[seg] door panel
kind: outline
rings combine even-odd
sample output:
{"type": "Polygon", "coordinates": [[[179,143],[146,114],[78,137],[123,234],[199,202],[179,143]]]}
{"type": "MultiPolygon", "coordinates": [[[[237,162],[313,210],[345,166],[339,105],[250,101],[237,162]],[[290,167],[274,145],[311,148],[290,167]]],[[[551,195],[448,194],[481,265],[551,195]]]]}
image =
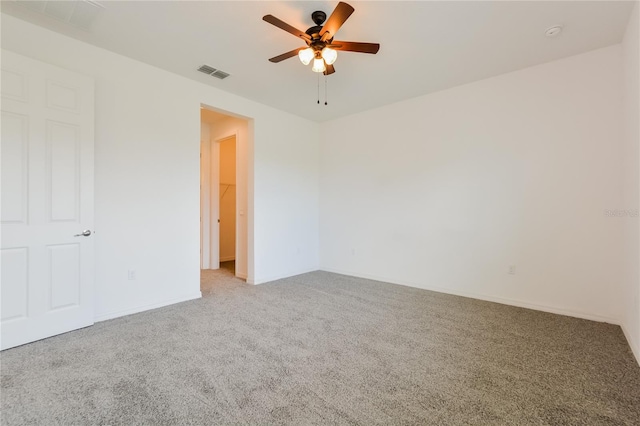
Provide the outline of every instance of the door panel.
{"type": "Polygon", "coordinates": [[[49,311],[65,308],[78,306],[80,302],[80,291],[81,287],[80,278],[80,271],[81,267],[80,258],[80,244],[65,244],[61,245],[51,245],[47,247],[48,252],[49,274],[49,311]]]}
{"type": "Polygon", "coordinates": [[[14,321],[28,317],[28,249],[24,247],[20,248],[2,249],[1,254],[0,261],[2,265],[2,283],[12,281],[12,286],[3,287],[1,309],[1,319],[3,324],[9,321],[14,321]]]}
{"type": "Polygon", "coordinates": [[[93,290],[94,280],[94,237],[75,237],[86,229],[93,230],[94,116],[93,79],[3,50],[1,91],[2,99],[2,174],[1,245],[2,279],[0,295],[2,311],[0,318],[1,334],[0,348],[4,349],[93,324],[94,312],[93,290]]]}
{"type": "Polygon", "coordinates": [[[65,221],[78,222],[78,216],[80,184],[79,180],[80,174],[80,130],[77,126],[48,121],[46,125],[46,131],[47,152],[46,161],[47,179],[49,183],[47,190],[48,209],[51,221],[65,221]]]}
{"type": "Polygon", "coordinates": [[[28,159],[28,145],[27,140],[28,118],[24,115],[8,113],[2,110],[1,120],[2,130],[2,149],[1,154],[2,160],[1,164],[2,168],[2,208],[1,213],[2,223],[26,223],[27,199],[28,159]]]}

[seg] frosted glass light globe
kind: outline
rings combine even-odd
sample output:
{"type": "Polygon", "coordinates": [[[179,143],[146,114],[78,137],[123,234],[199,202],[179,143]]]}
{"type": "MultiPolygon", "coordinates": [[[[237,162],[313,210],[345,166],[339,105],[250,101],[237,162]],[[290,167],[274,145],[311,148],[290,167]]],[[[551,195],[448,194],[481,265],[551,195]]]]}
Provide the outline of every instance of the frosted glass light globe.
{"type": "Polygon", "coordinates": [[[337,57],[337,51],[328,47],[324,47],[326,48],[323,48],[321,53],[324,60],[327,65],[331,65],[336,61],[337,57]]]}
{"type": "Polygon", "coordinates": [[[320,73],[324,72],[326,69],[326,67],[323,59],[318,59],[317,57],[314,61],[312,69],[312,71],[320,73]]]}
{"type": "Polygon", "coordinates": [[[307,49],[300,50],[298,54],[300,60],[304,65],[308,65],[314,57],[315,55],[313,49],[309,48],[305,48],[307,49]]]}

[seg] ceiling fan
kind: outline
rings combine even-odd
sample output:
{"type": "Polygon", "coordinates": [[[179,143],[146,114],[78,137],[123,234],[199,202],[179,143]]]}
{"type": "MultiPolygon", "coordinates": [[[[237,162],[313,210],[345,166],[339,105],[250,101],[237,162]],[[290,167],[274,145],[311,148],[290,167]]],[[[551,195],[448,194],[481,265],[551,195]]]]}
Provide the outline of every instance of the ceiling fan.
{"type": "Polygon", "coordinates": [[[337,58],[337,51],[347,51],[374,54],[378,52],[380,45],[376,43],[351,42],[334,40],[335,34],[354,11],[353,7],[346,3],[340,1],[327,21],[325,12],[317,11],[312,13],[311,17],[315,25],[303,32],[277,18],[272,15],[264,15],[263,20],[304,40],[308,46],[295,49],[269,59],[274,64],[297,55],[303,64],[307,65],[313,60],[313,71],[328,75],[336,72],[333,64],[337,58]]]}

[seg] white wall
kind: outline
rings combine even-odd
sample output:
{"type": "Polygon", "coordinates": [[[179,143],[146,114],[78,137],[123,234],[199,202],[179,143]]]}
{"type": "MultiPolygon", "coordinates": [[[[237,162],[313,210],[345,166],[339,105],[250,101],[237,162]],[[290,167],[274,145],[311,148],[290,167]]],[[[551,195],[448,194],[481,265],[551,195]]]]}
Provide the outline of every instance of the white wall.
{"type": "Polygon", "coordinates": [[[309,124],[304,120],[300,120],[300,125],[294,122],[288,123],[278,118],[279,114],[274,109],[271,117],[265,115],[264,120],[255,122],[256,132],[261,131],[269,134],[268,142],[255,146],[254,182],[256,194],[261,194],[261,198],[255,197],[255,211],[262,209],[277,211],[279,214],[255,216],[254,227],[261,230],[260,234],[256,233],[254,244],[256,251],[254,258],[256,270],[263,271],[264,275],[256,276],[256,282],[269,281],[284,277],[319,269],[319,123],[309,124]],[[297,143],[291,143],[286,134],[294,131],[303,138],[297,143]]]}
{"type": "Polygon", "coordinates": [[[624,128],[623,169],[625,173],[624,178],[624,198],[621,209],[632,213],[618,218],[624,224],[624,234],[625,260],[623,280],[623,328],[638,361],[640,364],[640,252],[639,248],[640,238],[640,227],[637,212],[640,207],[639,199],[640,195],[640,175],[639,171],[640,153],[640,108],[639,85],[640,71],[639,59],[640,55],[640,36],[639,32],[640,6],[636,4],[628,25],[623,42],[623,73],[624,128]]]}
{"type": "Polygon", "coordinates": [[[605,216],[604,211],[621,205],[621,49],[619,45],[537,66],[328,122],[322,125],[321,158],[321,269],[343,273],[595,319],[620,322],[622,229],[620,221],[605,216]],[[515,275],[508,274],[509,264],[516,267],[515,275]]]}
{"type": "Polygon", "coordinates": [[[199,197],[200,103],[253,118],[248,156],[253,167],[248,169],[248,281],[258,283],[318,267],[318,136],[318,125],[309,121],[89,45],[2,14],[2,48],[90,76],[96,80],[95,206],[96,210],[96,319],[104,319],[199,296],[199,197]],[[137,270],[137,281],[127,281],[127,269],[137,270]]]}

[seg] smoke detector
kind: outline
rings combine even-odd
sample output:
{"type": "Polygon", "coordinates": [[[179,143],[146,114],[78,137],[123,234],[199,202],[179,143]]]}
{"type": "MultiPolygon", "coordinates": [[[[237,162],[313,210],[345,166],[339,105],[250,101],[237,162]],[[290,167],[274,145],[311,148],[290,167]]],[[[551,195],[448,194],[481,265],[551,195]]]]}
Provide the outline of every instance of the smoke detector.
{"type": "Polygon", "coordinates": [[[564,28],[560,25],[556,25],[545,30],[545,35],[550,38],[553,38],[559,36],[563,29],[564,28]]]}

